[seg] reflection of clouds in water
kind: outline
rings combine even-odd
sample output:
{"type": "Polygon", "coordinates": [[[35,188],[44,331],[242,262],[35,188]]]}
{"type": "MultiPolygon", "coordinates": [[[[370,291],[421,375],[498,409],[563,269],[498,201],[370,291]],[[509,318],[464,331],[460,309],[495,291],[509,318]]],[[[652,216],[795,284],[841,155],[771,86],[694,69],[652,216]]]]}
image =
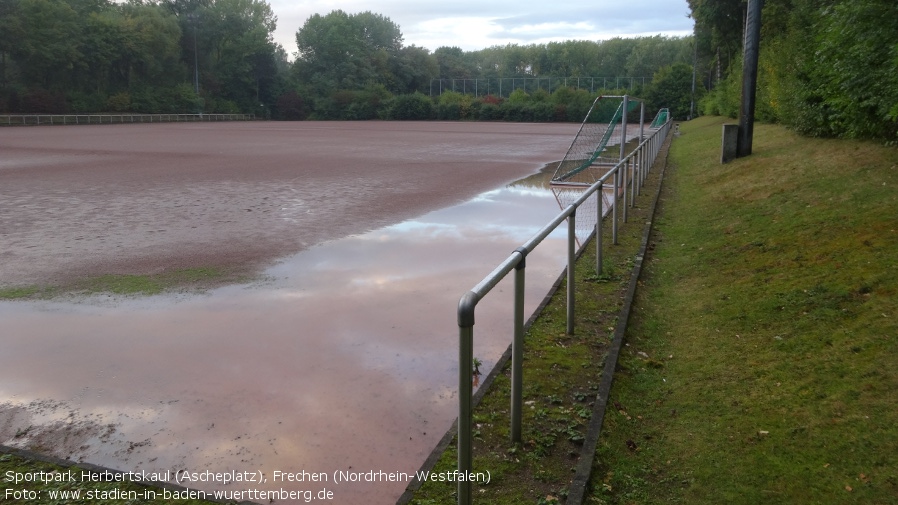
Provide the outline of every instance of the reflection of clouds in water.
{"type": "MultiPolygon", "coordinates": [[[[349,467],[415,471],[455,416],[458,341],[456,315],[458,298],[559,212],[551,193],[539,194],[529,187],[497,190],[468,202],[363,235],[323,244],[284,259],[265,272],[271,280],[257,286],[227,286],[197,297],[155,297],[99,303],[0,303],[0,332],[9,351],[0,355],[0,397],[29,401],[33,398],[77,399],[77,416],[91,416],[116,425],[117,445],[95,438],[82,453],[92,462],[125,469],[152,461],[154,466],[222,470],[260,467],[328,471],[349,467]],[[35,370],[32,363],[44,363],[45,369],[35,370]]],[[[485,374],[511,341],[511,283],[502,281],[478,308],[474,347],[485,374]]],[[[564,240],[550,240],[528,256],[527,310],[532,312],[564,265],[564,240]]],[[[345,501],[395,499],[405,484],[394,486],[362,484],[340,490],[345,501]]]]}
{"type": "Polygon", "coordinates": [[[459,225],[450,223],[429,222],[417,219],[407,221],[364,236],[359,239],[363,239],[367,238],[382,241],[394,239],[405,234],[414,234],[419,237],[434,237],[444,235],[448,235],[460,238],[463,236],[459,233],[459,225]]]}

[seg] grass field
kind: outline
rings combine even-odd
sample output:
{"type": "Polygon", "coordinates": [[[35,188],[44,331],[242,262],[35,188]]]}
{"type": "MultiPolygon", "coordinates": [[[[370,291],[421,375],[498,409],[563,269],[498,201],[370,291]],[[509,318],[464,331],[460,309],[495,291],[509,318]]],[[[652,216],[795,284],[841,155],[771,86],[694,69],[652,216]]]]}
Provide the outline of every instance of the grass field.
{"type": "Polygon", "coordinates": [[[682,136],[673,142],[666,188],[656,226],[654,254],[649,259],[611,397],[617,411],[608,414],[595,463],[589,503],[752,503],[896,503],[898,499],[898,296],[898,150],[866,142],[806,139],[774,125],[756,126],[753,156],[719,165],[721,119],[703,118],[681,125],[682,136]]]}

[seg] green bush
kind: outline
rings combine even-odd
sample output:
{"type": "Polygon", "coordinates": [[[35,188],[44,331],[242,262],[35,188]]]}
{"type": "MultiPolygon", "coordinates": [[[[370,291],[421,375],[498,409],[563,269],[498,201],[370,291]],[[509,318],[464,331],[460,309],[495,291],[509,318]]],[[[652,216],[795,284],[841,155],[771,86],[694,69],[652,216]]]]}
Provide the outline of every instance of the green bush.
{"type": "Polygon", "coordinates": [[[478,118],[483,121],[494,121],[503,119],[503,113],[499,105],[494,103],[482,103],[479,109],[479,114],[478,118]]]}
{"type": "Polygon", "coordinates": [[[518,88],[518,89],[513,90],[506,101],[506,103],[511,103],[522,104],[530,102],[530,96],[527,92],[522,89],[518,88]]]}
{"type": "Polygon", "coordinates": [[[32,113],[43,113],[58,114],[67,112],[68,106],[64,95],[60,92],[52,92],[48,90],[38,88],[34,88],[27,91],[22,97],[22,104],[23,112],[32,113]]]}
{"type": "Polygon", "coordinates": [[[202,110],[200,99],[197,95],[193,86],[186,83],[182,83],[166,90],[166,94],[169,102],[172,106],[171,112],[176,113],[196,113],[202,110]]]}
{"type": "Polygon", "coordinates": [[[76,91],[68,94],[69,109],[74,112],[94,112],[106,110],[107,96],[103,93],[99,92],[89,93],[76,91]]]}
{"type": "Polygon", "coordinates": [[[530,95],[530,101],[537,103],[544,102],[548,102],[552,100],[552,97],[546,89],[539,88],[530,95]]]}
{"type": "Polygon", "coordinates": [[[392,95],[381,83],[368,86],[359,92],[355,93],[350,104],[343,115],[345,119],[364,120],[377,119],[384,115],[383,111],[391,104],[392,95]]]}
{"type": "MultiPolygon", "coordinates": [[[[106,101],[105,108],[110,111],[115,112],[126,112],[131,110],[131,95],[127,91],[123,91],[109,97],[106,101]]],[[[93,111],[100,110],[102,109],[93,109],[93,111]]],[[[87,109],[84,111],[91,111],[91,109],[87,109]]]]}
{"type": "Polygon", "coordinates": [[[412,94],[400,95],[394,98],[390,107],[388,117],[397,120],[423,120],[432,119],[434,112],[434,108],[432,100],[428,97],[420,93],[416,92],[412,94]]]}
{"type": "Polygon", "coordinates": [[[453,91],[448,91],[441,94],[438,99],[437,108],[437,118],[447,120],[471,119],[478,117],[474,105],[475,101],[472,96],[453,91]]]}
{"type": "Polygon", "coordinates": [[[508,100],[501,106],[505,120],[513,122],[532,122],[534,119],[534,113],[533,109],[529,104],[516,101],[508,100]]]}
{"type": "Polygon", "coordinates": [[[436,115],[438,120],[457,120],[462,119],[461,110],[461,104],[457,103],[437,103],[436,115]]]}
{"type": "Polygon", "coordinates": [[[301,96],[293,89],[280,95],[277,100],[275,110],[275,118],[282,120],[289,120],[293,121],[305,119],[308,113],[306,109],[305,103],[301,96]]]}
{"type": "Polygon", "coordinates": [[[582,89],[575,89],[567,87],[561,87],[552,92],[551,101],[556,104],[556,121],[582,122],[592,104],[595,99],[596,95],[588,92],[582,89]]]}
{"type": "MultiPolygon", "coordinates": [[[[702,115],[716,115],[734,118],[738,116],[741,98],[741,71],[735,71],[731,69],[727,74],[727,78],[718,83],[716,87],[699,99],[699,110],[702,115]]],[[[741,69],[743,60],[739,59],[733,63],[733,68],[741,69]]]]}
{"type": "Polygon", "coordinates": [[[132,112],[143,113],[154,113],[158,112],[158,101],[153,89],[145,86],[133,88],[130,93],[131,99],[131,105],[130,109],[132,112]]]}
{"type": "Polygon", "coordinates": [[[540,122],[551,122],[555,120],[556,114],[556,105],[549,102],[540,102],[531,105],[533,117],[533,121],[540,122]]]}

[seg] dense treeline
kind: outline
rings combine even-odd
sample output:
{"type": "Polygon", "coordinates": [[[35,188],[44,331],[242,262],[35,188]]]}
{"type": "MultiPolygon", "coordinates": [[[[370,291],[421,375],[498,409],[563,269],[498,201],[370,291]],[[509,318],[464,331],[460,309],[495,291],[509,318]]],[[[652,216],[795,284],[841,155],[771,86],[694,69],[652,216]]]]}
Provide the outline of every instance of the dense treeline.
{"type": "MultiPolygon", "coordinates": [[[[651,79],[685,75],[684,66],[692,62],[692,38],[649,37],[603,41],[570,41],[528,45],[507,45],[466,52],[456,47],[441,47],[434,51],[412,45],[405,47],[400,27],[383,15],[368,12],[349,14],[339,10],[311,17],[297,30],[295,63],[288,62],[286,51],[271,39],[277,20],[265,0],[130,0],[124,4],[107,0],[0,0],[0,112],[56,113],[67,112],[245,112],[281,119],[441,118],[556,121],[580,120],[594,97],[601,93],[659,94],[651,79]],[[438,80],[476,80],[487,89],[461,87],[447,94],[438,80]],[[601,88],[592,78],[586,92],[577,77],[604,77],[601,88]],[[569,90],[556,81],[540,79],[551,77],[568,78],[569,90]],[[502,91],[495,84],[500,77],[505,79],[502,91]]],[[[678,81],[680,94],[688,92],[689,84],[678,81]]],[[[677,114],[685,116],[689,110],[683,107],[677,114]]]]}
{"type": "Polygon", "coordinates": [[[104,112],[121,111],[144,112],[261,112],[260,104],[271,103],[285,88],[286,52],[271,41],[276,19],[267,3],[260,0],[168,0],[156,3],[137,0],[119,4],[106,0],[0,0],[0,110],[15,112],[104,112]]]}
{"type": "MultiPolygon", "coordinates": [[[[898,140],[898,3],[893,0],[766,0],[763,8],[757,115],[760,120],[780,122],[802,133],[815,136],[834,136],[884,139],[893,142],[898,140]]],[[[698,68],[708,86],[715,88],[701,103],[703,113],[737,116],[741,91],[741,47],[746,0],[688,0],[696,25],[695,31],[699,57],[698,68]]]]}
{"type": "MultiPolygon", "coordinates": [[[[417,46],[404,46],[400,27],[386,17],[368,12],[350,15],[338,9],[326,15],[313,15],[297,32],[297,57],[292,71],[303,106],[293,109],[299,118],[307,116],[319,119],[422,118],[530,121],[580,121],[596,95],[604,93],[645,93],[652,87],[652,77],[664,68],[669,75],[671,67],[691,63],[693,51],[692,38],[650,37],[627,39],[617,38],[602,42],[571,41],[526,45],[511,44],[466,52],[457,47],[440,47],[433,52],[417,46]],[[591,79],[588,93],[574,85],[578,77],[603,77],[601,90],[591,79]],[[465,82],[446,94],[442,83],[434,84],[439,79],[465,82]],[[605,89],[606,84],[622,85],[618,77],[641,79],[624,79],[627,89],[605,89]],[[550,77],[567,78],[567,85],[574,89],[562,89],[550,77]],[[497,83],[500,76],[506,82],[504,90],[497,83]]],[[[679,92],[691,93],[690,83],[686,83],[679,92]]],[[[682,116],[688,115],[688,106],[677,112],[682,116]]]]}
{"type": "MultiPolygon", "coordinates": [[[[577,121],[595,95],[628,93],[648,98],[651,107],[668,106],[677,119],[692,115],[692,63],[697,61],[699,113],[737,115],[739,101],[745,0],[687,0],[696,23],[694,38],[655,37],[497,46],[468,52],[455,47],[426,48],[404,45],[400,27],[383,15],[368,12],[349,14],[339,10],[311,17],[297,30],[295,62],[289,62],[286,51],[271,39],[277,21],[266,0],[130,0],[124,4],[107,0],[0,0],[0,112],[248,112],[279,119],[451,118],[493,120],[577,121]],[[576,78],[604,77],[602,89],[592,80],[585,91],[576,78]],[[565,88],[545,77],[567,78],[565,88]],[[443,83],[454,83],[448,94],[443,83]],[[501,76],[504,89],[495,85],[501,76]]],[[[809,135],[898,139],[898,22],[898,5],[892,0],[767,0],[764,5],[757,118],[778,121],[809,135]]]]}

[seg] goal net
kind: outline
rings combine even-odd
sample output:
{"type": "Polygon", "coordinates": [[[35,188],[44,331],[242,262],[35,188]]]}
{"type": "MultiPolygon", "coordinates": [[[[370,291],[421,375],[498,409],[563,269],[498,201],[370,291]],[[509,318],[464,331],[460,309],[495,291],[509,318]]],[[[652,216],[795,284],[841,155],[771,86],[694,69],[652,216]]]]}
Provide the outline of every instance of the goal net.
{"type": "MultiPolygon", "coordinates": [[[[581,184],[588,185],[593,183],[619,161],[621,138],[623,134],[622,121],[624,115],[639,108],[641,104],[638,100],[627,101],[627,111],[624,111],[624,97],[607,97],[599,96],[594,101],[582,123],[580,128],[567,152],[557,168],[552,178],[553,183],[581,184]]],[[[630,127],[626,133],[625,143],[639,136],[639,127],[630,127]]]]}

